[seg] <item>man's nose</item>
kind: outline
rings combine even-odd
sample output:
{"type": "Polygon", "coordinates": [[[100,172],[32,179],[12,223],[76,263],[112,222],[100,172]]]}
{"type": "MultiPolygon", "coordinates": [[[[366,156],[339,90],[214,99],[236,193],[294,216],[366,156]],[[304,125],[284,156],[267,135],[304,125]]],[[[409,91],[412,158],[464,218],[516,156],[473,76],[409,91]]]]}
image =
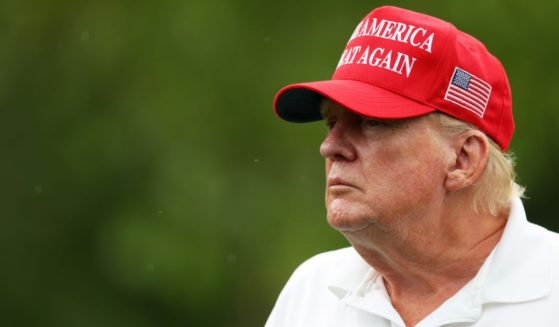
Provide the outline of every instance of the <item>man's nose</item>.
{"type": "Polygon", "coordinates": [[[329,129],[327,134],[320,147],[320,154],[325,158],[331,160],[342,160],[351,161],[356,158],[356,152],[352,142],[351,129],[347,121],[340,119],[329,129]]]}

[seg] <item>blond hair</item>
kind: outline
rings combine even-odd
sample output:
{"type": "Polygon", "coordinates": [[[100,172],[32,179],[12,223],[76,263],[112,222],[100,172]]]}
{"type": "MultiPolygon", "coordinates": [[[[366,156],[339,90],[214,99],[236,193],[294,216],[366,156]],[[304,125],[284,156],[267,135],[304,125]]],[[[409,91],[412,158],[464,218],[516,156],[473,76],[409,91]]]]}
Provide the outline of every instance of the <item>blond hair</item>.
{"type": "MultiPolygon", "coordinates": [[[[516,182],[517,175],[514,169],[515,163],[515,159],[512,153],[502,152],[500,148],[492,139],[488,137],[489,145],[490,143],[486,166],[482,174],[473,186],[474,188],[473,210],[477,213],[485,212],[495,216],[507,213],[510,208],[510,203],[513,198],[518,197],[523,197],[525,188],[516,182]]],[[[448,137],[452,137],[467,131],[478,128],[442,113],[437,112],[432,115],[440,117],[440,126],[444,134],[448,137]]]]}

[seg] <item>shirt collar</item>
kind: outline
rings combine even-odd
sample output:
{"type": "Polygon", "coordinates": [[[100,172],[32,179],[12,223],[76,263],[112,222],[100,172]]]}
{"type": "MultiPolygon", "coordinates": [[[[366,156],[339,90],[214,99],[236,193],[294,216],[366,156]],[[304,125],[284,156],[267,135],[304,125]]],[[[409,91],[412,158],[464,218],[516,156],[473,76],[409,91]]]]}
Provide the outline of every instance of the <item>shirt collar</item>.
{"type": "Polygon", "coordinates": [[[328,285],[329,290],[341,300],[348,295],[352,293],[359,292],[370,279],[371,275],[374,271],[360,256],[352,247],[349,255],[345,258],[343,263],[338,266],[338,272],[334,274],[335,278],[328,285]]]}
{"type": "Polygon", "coordinates": [[[505,303],[523,302],[537,299],[545,296],[551,292],[552,282],[551,266],[553,253],[551,234],[542,227],[528,222],[522,202],[519,198],[515,198],[512,202],[510,214],[500,241],[478,273],[480,279],[481,299],[482,303],[496,302],[505,303]]]}

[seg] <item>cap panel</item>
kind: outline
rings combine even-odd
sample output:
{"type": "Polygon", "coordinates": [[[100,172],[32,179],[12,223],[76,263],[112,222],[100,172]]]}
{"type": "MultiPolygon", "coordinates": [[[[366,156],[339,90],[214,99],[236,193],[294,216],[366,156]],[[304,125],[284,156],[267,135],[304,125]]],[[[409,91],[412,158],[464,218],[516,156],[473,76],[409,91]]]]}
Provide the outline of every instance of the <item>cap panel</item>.
{"type": "Polygon", "coordinates": [[[353,33],[347,45],[344,50],[332,79],[347,80],[359,80],[385,89],[420,102],[425,102],[430,96],[426,86],[426,81],[432,80],[437,72],[434,68],[438,66],[446,47],[447,39],[452,36],[454,30],[451,24],[430,16],[394,7],[382,7],[373,11],[361,21],[353,33]]]}
{"type": "Polygon", "coordinates": [[[498,125],[497,132],[496,140],[502,140],[497,144],[501,144],[505,151],[509,148],[512,137],[515,129],[515,125],[513,116],[512,111],[512,98],[510,85],[505,70],[501,65],[501,73],[503,77],[502,79],[505,85],[503,88],[504,90],[501,101],[502,105],[502,111],[498,125]]]}
{"type": "Polygon", "coordinates": [[[512,109],[510,105],[510,90],[501,64],[494,56],[490,54],[481,42],[467,34],[458,31],[457,38],[454,44],[454,55],[450,54],[451,59],[445,69],[441,71],[441,81],[446,82],[446,86],[438,85],[439,93],[434,97],[432,102],[439,110],[477,127],[498,143],[503,150],[507,150],[512,136],[512,130],[507,140],[498,134],[499,125],[503,115],[508,115],[512,121],[512,109]],[[509,101],[502,101],[506,97],[509,101]]]}

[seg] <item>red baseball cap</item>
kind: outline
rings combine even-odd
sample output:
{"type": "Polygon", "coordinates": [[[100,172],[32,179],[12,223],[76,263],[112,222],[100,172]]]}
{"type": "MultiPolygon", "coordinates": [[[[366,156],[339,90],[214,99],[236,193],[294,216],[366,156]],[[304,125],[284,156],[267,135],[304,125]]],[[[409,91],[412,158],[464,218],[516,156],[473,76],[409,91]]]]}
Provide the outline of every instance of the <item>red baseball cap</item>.
{"type": "Polygon", "coordinates": [[[331,80],[294,84],[282,88],[275,96],[274,107],[276,114],[283,119],[292,122],[308,122],[322,119],[319,109],[321,99],[325,97],[363,116],[382,119],[396,119],[409,118],[439,111],[475,126],[492,138],[504,152],[508,149],[514,129],[510,86],[504,69],[499,61],[486,48],[481,42],[447,22],[431,16],[395,7],[387,6],[375,9],[359,23],[346,46],[331,80]]]}

